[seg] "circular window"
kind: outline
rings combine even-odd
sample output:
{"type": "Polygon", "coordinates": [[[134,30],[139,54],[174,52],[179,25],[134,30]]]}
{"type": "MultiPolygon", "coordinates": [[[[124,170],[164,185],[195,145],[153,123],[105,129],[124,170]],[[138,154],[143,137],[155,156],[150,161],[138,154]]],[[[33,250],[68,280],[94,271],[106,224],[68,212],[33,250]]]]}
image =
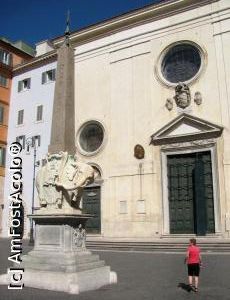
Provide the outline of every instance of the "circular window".
{"type": "Polygon", "coordinates": [[[79,142],[80,146],[83,151],[88,153],[92,153],[98,150],[101,146],[103,142],[104,138],[104,131],[102,126],[99,122],[93,121],[95,122],[90,122],[84,125],[80,131],[79,138],[79,142]]]}
{"type": "Polygon", "coordinates": [[[161,70],[163,75],[165,79],[171,83],[175,83],[188,81],[192,78],[199,72],[201,65],[201,55],[199,49],[193,45],[188,43],[184,43],[182,44],[177,44],[172,47],[166,52],[164,57],[162,61],[161,70]]]}

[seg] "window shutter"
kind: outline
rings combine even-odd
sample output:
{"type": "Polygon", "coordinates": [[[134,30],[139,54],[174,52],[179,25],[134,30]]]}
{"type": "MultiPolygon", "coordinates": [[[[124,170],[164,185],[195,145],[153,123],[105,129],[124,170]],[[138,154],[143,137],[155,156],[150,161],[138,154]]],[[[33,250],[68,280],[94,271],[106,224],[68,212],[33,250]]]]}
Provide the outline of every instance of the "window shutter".
{"type": "Polygon", "coordinates": [[[20,81],[18,83],[18,92],[21,92],[23,88],[23,83],[24,82],[20,81]]]}
{"type": "Polygon", "coordinates": [[[21,110],[21,124],[23,124],[24,116],[24,110],[21,110]]]}
{"type": "Polygon", "coordinates": [[[41,143],[41,138],[39,134],[37,137],[38,144],[39,148],[41,143]]]}
{"type": "Polygon", "coordinates": [[[52,72],[53,73],[52,76],[54,82],[56,79],[56,69],[53,69],[52,72]]]}
{"type": "Polygon", "coordinates": [[[21,136],[22,143],[23,149],[25,149],[25,145],[26,139],[24,134],[23,136],[21,136]]]}
{"type": "Polygon", "coordinates": [[[42,83],[43,85],[46,81],[46,72],[43,72],[42,75],[42,83]]]}
{"type": "Polygon", "coordinates": [[[2,106],[0,106],[0,123],[3,124],[4,120],[4,107],[2,106]]]}
{"type": "Polygon", "coordinates": [[[26,79],[28,80],[28,89],[30,89],[31,85],[31,78],[26,79]]]}
{"type": "Polygon", "coordinates": [[[21,135],[23,136],[17,136],[16,138],[16,142],[20,143],[23,149],[25,149],[25,135],[21,135]]]}
{"type": "Polygon", "coordinates": [[[10,52],[9,57],[9,65],[12,66],[13,64],[12,54],[10,52]]]}
{"type": "Polygon", "coordinates": [[[0,49],[0,61],[3,62],[4,53],[2,49],[0,49]]]}
{"type": "Polygon", "coordinates": [[[3,164],[3,149],[4,148],[0,147],[0,166],[4,165],[3,164]]]}
{"type": "Polygon", "coordinates": [[[18,111],[17,125],[20,125],[20,111],[18,111]]]}
{"type": "Polygon", "coordinates": [[[0,165],[4,167],[5,165],[6,150],[5,148],[1,147],[0,150],[0,165]]]}
{"type": "Polygon", "coordinates": [[[39,105],[38,107],[37,105],[37,112],[36,121],[41,121],[43,116],[43,105],[39,105]]]}
{"type": "Polygon", "coordinates": [[[35,146],[36,140],[36,136],[33,136],[32,139],[32,145],[31,145],[33,149],[35,146]]]}
{"type": "Polygon", "coordinates": [[[37,112],[36,117],[36,121],[39,121],[39,106],[37,106],[37,112]]]}
{"type": "Polygon", "coordinates": [[[40,120],[44,119],[43,118],[43,106],[41,104],[40,109],[40,120]]]}
{"type": "Polygon", "coordinates": [[[24,110],[20,110],[19,112],[18,110],[18,121],[17,125],[19,125],[23,124],[24,114],[24,110]]]}

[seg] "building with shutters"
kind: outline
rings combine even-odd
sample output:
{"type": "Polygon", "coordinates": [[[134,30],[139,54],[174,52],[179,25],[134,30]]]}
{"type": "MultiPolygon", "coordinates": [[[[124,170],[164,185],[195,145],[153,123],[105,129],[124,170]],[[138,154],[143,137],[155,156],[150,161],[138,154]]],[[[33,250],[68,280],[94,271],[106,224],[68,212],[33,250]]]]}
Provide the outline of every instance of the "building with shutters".
{"type": "MultiPolygon", "coordinates": [[[[76,142],[76,153],[80,160],[91,164],[99,174],[94,184],[85,188],[82,205],[84,211],[96,215],[88,224],[88,231],[104,238],[120,239],[125,238],[132,239],[136,238],[157,239],[166,237],[191,236],[230,237],[230,184],[228,179],[230,174],[230,93],[229,88],[230,42],[230,4],[228,0],[171,0],[148,6],[70,34],[70,41],[75,50],[75,133],[71,133],[76,142]]],[[[33,88],[32,73],[23,66],[16,69],[17,81],[27,80],[21,86],[27,85],[30,77],[31,93],[33,88]]],[[[51,104],[51,95],[41,93],[41,87],[35,86],[34,96],[26,103],[32,103],[38,97],[51,104]]],[[[38,72],[40,65],[35,63],[40,60],[39,55],[31,65],[34,73],[38,72]]],[[[64,36],[52,40],[54,46],[59,47],[63,42],[64,36]]],[[[11,113],[14,123],[22,117],[15,110],[11,113]]],[[[51,124],[47,123],[45,134],[48,148],[49,131],[51,124]]],[[[39,77],[42,81],[42,73],[49,70],[42,67],[39,77]]],[[[19,95],[15,84],[15,101],[19,95]]],[[[25,190],[25,204],[29,203],[28,197],[25,190]]],[[[46,53],[42,58],[47,59],[50,54],[46,53]]],[[[22,126],[20,135],[26,134],[22,126]]],[[[28,108],[31,116],[32,108],[28,108]]],[[[24,109],[17,107],[18,111],[24,109]]]]}
{"type": "MultiPolygon", "coordinates": [[[[21,230],[24,231],[24,236],[27,237],[29,233],[29,224],[26,215],[31,213],[33,201],[35,206],[38,206],[36,196],[36,189],[33,185],[33,177],[35,177],[38,168],[42,163],[42,158],[44,158],[48,150],[48,146],[50,137],[50,131],[52,115],[54,89],[55,83],[56,61],[56,52],[51,46],[49,42],[45,41],[36,45],[36,57],[20,65],[14,67],[13,72],[11,95],[11,103],[9,115],[9,123],[7,143],[11,145],[15,140],[21,144],[23,149],[21,153],[22,163],[22,168],[23,190],[22,189],[23,204],[21,213],[24,217],[21,230]]],[[[5,201],[2,226],[3,226],[3,236],[7,236],[7,231],[9,219],[9,201],[8,199],[11,189],[12,180],[11,176],[12,172],[9,168],[12,158],[7,152],[6,161],[6,166],[9,166],[6,170],[5,190],[4,197],[5,201]]]]}
{"type": "MultiPolygon", "coordinates": [[[[33,49],[28,45],[21,41],[13,43],[4,38],[0,38],[0,224],[1,222],[2,211],[4,203],[3,198],[4,191],[5,165],[5,161],[7,142],[8,118],[10,99],[11,91],[12,71],[15,66],[29,60],[33,57],[34,53],[33,49]]],[[[0,226],[0,232],[1,230],[1,224],[0,226]]]]}

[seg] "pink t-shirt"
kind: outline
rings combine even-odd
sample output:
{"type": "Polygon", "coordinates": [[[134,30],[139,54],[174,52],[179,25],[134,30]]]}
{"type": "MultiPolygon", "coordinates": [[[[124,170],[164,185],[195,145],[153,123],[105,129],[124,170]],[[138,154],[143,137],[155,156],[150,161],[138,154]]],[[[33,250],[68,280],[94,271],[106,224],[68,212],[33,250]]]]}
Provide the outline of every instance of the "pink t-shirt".
{"type": "Polygon", "coordinates": [[[199,263],[200,261],[200,249],[199,247],[194,245],[190,245],[188,248],[188,258],[187,263],[190,264],[199,263]]]}

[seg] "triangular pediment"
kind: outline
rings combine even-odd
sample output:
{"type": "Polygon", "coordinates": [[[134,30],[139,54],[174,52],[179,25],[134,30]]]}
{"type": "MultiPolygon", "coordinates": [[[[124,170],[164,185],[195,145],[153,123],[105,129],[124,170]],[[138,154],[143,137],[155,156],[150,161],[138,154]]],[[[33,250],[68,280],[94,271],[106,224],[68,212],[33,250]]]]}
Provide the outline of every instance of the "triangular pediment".
{"type": "Polygon", "coordinates": [[[151,144],[164,144],[189,141],[201,139],[207,139],[216,137],[220,136],[223,130],[223,127],[210,122],[185,113],[179,116],[164,126],[154,134],[151,137],[151,144]]]}

